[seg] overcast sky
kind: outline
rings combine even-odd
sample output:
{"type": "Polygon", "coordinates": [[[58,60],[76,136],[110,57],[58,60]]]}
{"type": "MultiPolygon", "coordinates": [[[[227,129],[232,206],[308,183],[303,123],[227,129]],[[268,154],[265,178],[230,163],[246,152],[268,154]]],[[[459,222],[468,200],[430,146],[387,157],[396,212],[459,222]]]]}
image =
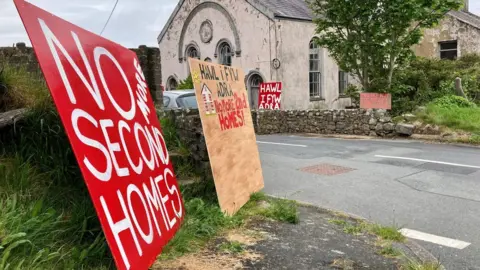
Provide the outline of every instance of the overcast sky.
{"type": "MultiPolygon", "coordinates": [[[[143,44],[151,46],[158,46],[156,39],[179,0],[119,0],[118,5],[103,35],[105,37],[123,45],[123,46],[133,48],[143,44]]],[[[92,32],[99,34],[103,27],[116,1],[114,0],[30,0],[28,1],[58,16],[92,32]]],[[[30,44],[24,28],[12,0],[0,0],[0,46],[10,46],[15,43],[21,41],[30,44]]],[[[470,10],[475,13],[480,15],[480,0],[470,0],[470,10]]]]}
{"type": "MultiPolygon", "coordinates": [[[[119,0],[117,7],[105,31],[104,30],[103,36],[124,46],[134,48],[143,44],[153,46],[158,46],[156,39],[178,2],[178,0],[119,0]]],[[[29,2],[58,16],[79,26],[97,34],[100,33],[116,1],[113,0],[29,0],[29,2]]],[[[12,0],[0,0],[0,46],[10,46],[15,43],[21,41],[30,44],[25,30],[12,0]]]]}

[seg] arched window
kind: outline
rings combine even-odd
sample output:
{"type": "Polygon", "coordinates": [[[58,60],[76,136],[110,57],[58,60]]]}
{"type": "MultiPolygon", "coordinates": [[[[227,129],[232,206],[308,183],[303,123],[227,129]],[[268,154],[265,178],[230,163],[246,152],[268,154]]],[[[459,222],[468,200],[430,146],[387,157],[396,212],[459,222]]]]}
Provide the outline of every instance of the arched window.
{"type": "Polygon", "coordinates": [[[178,86],[178,81],[172,76],[170,76],[167,81],[167,91],[174,90],[176,90],[178,86]]]}
{"type": "Polygon", "coordinates": [[[263,83],[263,79],[260,75],[260,74],[253,73],[253,74],[249,76],[248,82],[247,86],[249,90],[249,94],[250,108],[253,109],[258,109],[258,105],[259,91],[261,83],[263,83]]]}
{"type": "Polygon", "coordinates": [[[187,46],[186,53],[187,61],[189,57],[190,58],[200,59],[200,53],[198,47],[194,44],[189,44],[191,45],[187,46]]]}
{"type": "Polygon", "coordinates": [[[198,59],[199,58],[199,54],[197,49],[194,47],[190,47],[188,51],[187,52],[187,57],[192,58],[198,59]]]}
{"type": "Polygon", "coordinates": [[[212,62],[211,58],[208,57],[203,60],[206,62],[212,62]]]}
{"type": "Polygon", "coordinates": [[[314,38],[310,41],[309,48],[309,84],[310,98],[315,98],[319,99],[323,98],[321,85],[322,81],[321,70],[321,51],[319,46],[317,42],[318,38],[314,38]]]}
{"type": "Polygon", "coordinates": [[[222,42],[218,47],[219,63],[223,65],[231,66],[232,64],[232,49],[229,43],[225,42],[222,42]]]}

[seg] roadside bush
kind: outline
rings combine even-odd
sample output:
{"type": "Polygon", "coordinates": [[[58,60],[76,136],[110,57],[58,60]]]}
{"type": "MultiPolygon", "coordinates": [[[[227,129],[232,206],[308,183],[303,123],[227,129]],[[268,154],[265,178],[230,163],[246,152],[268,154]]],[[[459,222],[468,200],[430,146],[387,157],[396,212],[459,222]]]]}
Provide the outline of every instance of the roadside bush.
{"type": "Polygon", "coordinates": [[[454,107],[465,108],[469,108],[476,107],[476,104],[462,97],[453,95],[447,95],[449,96],[444,96],[433,101],[432,104],[436,105],[443,108],[450,108],[454,107]]]}
{"type": "Polygon", "coordinates": [[[462,80],[462,85],[465,93],[470,100],[479,102],[480,96],[480,55],[465,55],[456,61],[433,59],[429,59],[417,57],[404,67],[396,71],[390,92],[392,95],[392,115],[399,115],[404,113],[413,111],[417,106],[423,106],[441,97],[451,95],[455,95],[455,78],[460,77],[462,80]]]}
{"type": "Polygon", "coordinates": [[[180,82],[177,88],[179,90],[187,90],[194,89],[193,81],[192,78],[191,73],[185,80],[181,81],[180,82]]]}

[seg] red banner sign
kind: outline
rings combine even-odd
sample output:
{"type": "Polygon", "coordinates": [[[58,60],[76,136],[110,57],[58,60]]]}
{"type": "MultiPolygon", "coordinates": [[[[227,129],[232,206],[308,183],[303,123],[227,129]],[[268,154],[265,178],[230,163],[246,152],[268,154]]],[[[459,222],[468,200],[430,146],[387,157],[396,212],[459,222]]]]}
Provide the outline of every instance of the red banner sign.
{"type": "Polygon", "coordinates": [[[115,43],[82,29],[22,0],[14,0],[31,40],[41,67],[83,175],[114,258],[119,269],[146,269],[153,263],[165,244],[172,238],[183,220],[184,208],[177,182],[145,78],[135,53],[115,43]]]}
{"type": "Polygon", "coordinates": [[[390,94],[382,93],[361,93],[360,96],[360,107],[363,109],[386,109],[390,110],[391,108],[391,96],[390,94]]]}
{"type": "Polygon", "coordinates": [[[280,110],[281,106],[282,86],[282,82],[271,82],[269,83],[261,83],[259,93],[258,109],[263,110],[280,110]]]}

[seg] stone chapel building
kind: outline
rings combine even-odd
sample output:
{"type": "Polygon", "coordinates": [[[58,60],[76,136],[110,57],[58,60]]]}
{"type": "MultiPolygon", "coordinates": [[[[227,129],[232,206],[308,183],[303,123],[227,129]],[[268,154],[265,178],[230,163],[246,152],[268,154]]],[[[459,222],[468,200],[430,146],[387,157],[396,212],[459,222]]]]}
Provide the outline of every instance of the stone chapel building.
{"type": "MultiPolygon", "coordinates": [[[[162,64],[162,76],[166,90],[172,90],[176,88],[180,80],[185,79],[190,73],[187,60],[189,56],[207,61],[240,67],[246,72],[245,81],[251,106],[256,109],[258,102],[258,90],[261,82],[283,82],[282,109],[342,109],[351,105],[351,100],[344,95],[348,83],[354,81],[352,77],[340,70],[326,49],[318,47],[315,42],[315,25],[312,21],[312,14],[305,0],[180,0],[176,8],[158,37],[162,64]]],[[[421,56],[452,56],[454,48],[458,54],[458,47],[465,43],[463,53],[478,50],[480,42],[479,38],[473,41],[456,41],[473,34],[480,34],[480,23],[476,26],[470,25],[479,18],[465,11],[461,11],[441,22],[440,29],[429,31],[426,39],[414,50],[421,56]]]]}

